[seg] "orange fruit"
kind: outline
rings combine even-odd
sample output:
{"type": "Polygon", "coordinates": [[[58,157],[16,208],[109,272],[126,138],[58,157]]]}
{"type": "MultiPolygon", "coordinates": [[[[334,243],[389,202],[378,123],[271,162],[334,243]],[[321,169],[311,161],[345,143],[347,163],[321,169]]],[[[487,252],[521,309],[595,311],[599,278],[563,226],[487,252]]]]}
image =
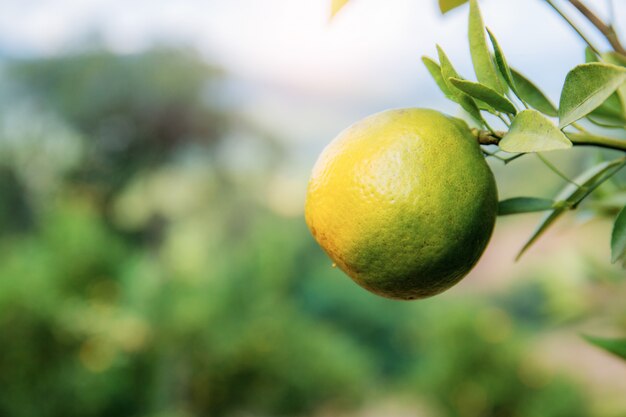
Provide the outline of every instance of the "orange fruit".
{"type": "Polygon", "coordinates": [[[307,225],[317,241],[334,262],[359,285],[376,294],[393,299],[419,299],[437,294],[451,287],[469,272],[481,256],[491,236],[497,213],[497,192],[493,174],[486,163],[478,143],[464,122],[432,110],[422,109],[397,109],[382,112],[363,119],[346,129],[324,149],[313,169],[307,192],[305,214],[307,225]]]}

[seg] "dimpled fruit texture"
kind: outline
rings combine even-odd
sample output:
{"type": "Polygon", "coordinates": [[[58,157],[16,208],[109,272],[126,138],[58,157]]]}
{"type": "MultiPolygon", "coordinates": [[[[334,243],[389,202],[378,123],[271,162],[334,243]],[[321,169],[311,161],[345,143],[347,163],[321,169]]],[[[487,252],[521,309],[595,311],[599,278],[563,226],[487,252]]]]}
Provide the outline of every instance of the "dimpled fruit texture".
{"type": "Polygon", "coordinates": [[[344,131],[325,148],[315,165],[308,187],[305,214],[308,226],[316,240],[335,263],[358,284],[375,294],[394,299],[419,299],[437,294],[451,287],[470,271],[484,251],[492,232],[497,211],[497,193],[494,178],[485,161],[479,146],[464,123],[432,110],[420,109],[398,109],[378,113],[356,123],[344,131]]]}

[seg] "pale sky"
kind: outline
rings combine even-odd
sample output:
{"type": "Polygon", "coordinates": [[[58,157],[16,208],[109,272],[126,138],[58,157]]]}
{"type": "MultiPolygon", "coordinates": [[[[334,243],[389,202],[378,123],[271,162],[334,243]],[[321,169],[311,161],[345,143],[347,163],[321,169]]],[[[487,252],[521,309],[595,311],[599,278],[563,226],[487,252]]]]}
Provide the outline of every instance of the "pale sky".
{"type": "MultiPolygon", "coordinates": [[[[319,147],[329,140],[329,136],[358,118],[389,107],[425,106],[451,112],[456,108],[444,100],[420,62],[421,55],[435,56],[435,43],[441,44],[462,74],[471,79],[471,64],[466,37],[467,5],[441,17],[433,0],[352,0],[330,25],[327,20],[329,0],[35,0],[3,0],[0,4],[0,55],[54,55],[76,45],[89,34],[99,33],[109,47],[121,53],[129,53],[140,50],[156,40],[191,44],[231,72],[234,81],[246,91],[246,98],[242,106],[251,117],[268,128],[280,131],[289,141],[319,147]]],[[[581,61],[583,45],[573,32],[540,0],[481,0],[485,23],[496,33],[510,63],[539,84],[556,102],[566,71],[581,61]]],[[[616,22],[626,22],[626,7],[618,7],[616,22]]],[[[605,1],[595,0],[594,7],[607,6],[605,1]]]]}

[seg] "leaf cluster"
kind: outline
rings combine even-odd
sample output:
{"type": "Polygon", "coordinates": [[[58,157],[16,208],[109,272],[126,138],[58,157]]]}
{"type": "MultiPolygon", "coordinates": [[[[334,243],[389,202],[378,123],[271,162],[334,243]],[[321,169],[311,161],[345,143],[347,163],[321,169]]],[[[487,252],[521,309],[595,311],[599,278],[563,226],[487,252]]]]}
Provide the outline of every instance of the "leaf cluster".
{"type": "MultiPolygon", "coordinates": [[[[541,89],[518,70],[510,66],[494,33],[485,27],[477,0],[469,0],[468,40],[476,81],[467,80],[457,73],[450,60],[441,47],[437,45],[438,61],[428,57],[421,58],[429,72],[446,97],[460,105],[478,125],[489,132],[489,137],[499,137],[498,149],[494,152],[484,149],[486,155],[497,157],[506,163],[525,154],[534,153],[554,171],[567,181],[564,188],[553,200],[530,197],[517,197],[500,202],[500,215],[542,211],[547,213],[520,252],[518,258],[565,212],[576,208],[591,192],[618,172],[625,165],[624,158],[601,162],[591,167],[574,180],[570,180],[541,155],[542,152],[569,149],[574,143],[614,147],[616,142],[602,141],[596,137],[588,138],[587,131],[575,123],[582,118],[591,123],[623,129],[626,124],[626,60],[615,52],[599,55],[588,49],[586,53],[586,63],[576,66],[566,75],[557,108],[541,89]],[[495,131],[490,125],[489,119],[497,118],[506,125],[507,132],[495,131]],[[499,156],[502,152],[516,154],[505,158],[499,156]]],[[[626,214],[622,214],[616,222],[612,240],[613,262],[622,259],[626,253],[626,214]]],[[[440,9],[444,13],[466,2],[439,0],[440,9]]],[[[626,150],[626,140],[620,147],[626,150]]],[[[492,147],[492,142],[482,142],[492,147]]]]}
{"type": "MultiPolygon", "coordinates": [[[[505,215],[541,211],[546,213],[529,239],[518,254],[518,258],[565,212],[575,208],[596,189],[626,165],[626,157],[600,162],[589,168],[573,180],[569,180],[541,156],[540,152],[570,148],[574,139],[586,138],[587,131],[575,123],[581,119],[603,128],[626,130],[626,58],[616,51],[597,55],[591,45],[585,51],[586,63],[578,65],[568,72],[562,87],[558,108],[554,106],[542,91],[518,71],[510,67],[493,33],[487,29],[493,51],[491,55],[485,40],[484,28],[476,0],[469,0],[470,5],[468,34],[471,54],[478,82],[462,81],[457,77],[447,79],[435,73],[438,64],[427,58],[423,60],[439,86],[451,85],[467,95],[464,101],[472,100],[489,104],[481,109],[497,115],[502,112],[512,119],[508,131],[498,144],[501,151],[523,154],[534,152],[552,169],[567,180],[566,185],[554,199],[530,197],[517,197],[501,201],[499,205],[499,215],[505,215]],[[514,100],[508,100],[506,95],[511,95],[526,108],[518,112],[516,108],[509,106],[514,100]],[[568,137],[569,127],[573,127],[582,133],[568,137]],[[553,123],[551,118],[558,118],[558,124],[553,123]]],[[[623,207],[616,218],[611,237],[611,259],[614,263],[620,261],[626,266],[626,207],[623,207]]],[[[613,339],[585,336],[586,341],[626,360],[626,339],[613,339]]],[[[597,141],[587,139],[589,144],[626,150],[626,146],[613,139],[597,141]]],[[[445,13],[467,1],[439,0],[440,10],[445,13]]],[[[454,99],[456,95],[445,90],[446,97],[454,99]]],[[[471,113],[485,127],[491,130],[483,120],[471,113]]],[[[438,47],[440,58],[444,53],[438,47]]]]}

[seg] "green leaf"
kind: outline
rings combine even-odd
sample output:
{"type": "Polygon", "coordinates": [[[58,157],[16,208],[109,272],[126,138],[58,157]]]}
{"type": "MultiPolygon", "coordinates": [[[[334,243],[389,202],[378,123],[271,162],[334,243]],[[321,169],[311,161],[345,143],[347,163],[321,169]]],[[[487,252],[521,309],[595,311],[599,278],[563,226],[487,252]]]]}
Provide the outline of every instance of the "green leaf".
{"type": "Polygon", "coordinates": [[[588,169],[577,177],[572,183],[566,185],[556,197],[556,201],[565,201],[573,205],[577,204],[591,191],[603,182],[608,179],[623,167],[626,162],[626,156],[609,161],[604,161],[597,164],[588,169]]]}
{"type": "Polygon", "coordinates": [[[600,164],[593,167],[574,181],[577,184],[582,184],[578,188],[571,183],[568,189],[573,190],[571,197],[566,200],[574,209],[580,203],[599,186],[618,172],[626,165],[626,156],[612,161],[600,163],[600,164]],[[583,181],[583,177],[585,174],[592,175],[591,179],[583,181]]]}
{"type": "Polygon", "coordinates": [[[543,152],[553,150],[570,148],[572,144],[570,140],[548,119],[539,112],[535,110],[526,109],[520,112],[515,118],[508,132],[499,143],[499,147],[504,151],[513,153],[524,152],[543,152]]]}
{"type": "Polygon", "coordinates": [[[439,59],[441,66],[441,71],[444,82],[450,91],[455,101],[477,121],[483,124],[482,117],[478,108],[475,102],[471,97],[454,87],[450,82],[450,78],[454,78],[461,79],[461,78],[452,65],[446,54],[438,44],[437,48],[439,59]]]}
{"type": "Polygon", "coordinates": [[[622,339],[617,339],[599,338],[599,337],[583,335],[583,336],[588,342],[609,352],[625,360],[626,360],[626,338],[622,339]]]}
{"type": "Polygon", "coordinates": [[[567,74],[561,94],[559,108],[559,127],[562,128],[585,116],[598,107],[614,92],[626,81],[626,68],[598,62],[578,65],[567,74]]]}
{"type": "Polygon", "coordinates": [[[554,208],[554,201],[548,199],[529,197],[517,197],[515,198],[507,199],[499,202],[498,209],[498,216],[507,215],[550,210],[554,208]]]}
{"type": "Polygon", "coordinates": [[[613,93],[598,107],[588,114],[586,117],[595,119],[605,123],[622,125],[626,122],[626,118],[624,116],[624,110],[622,106],[621,101],[617,93],[613,93]]]}
{"type": "Polygon", "coordinates": [[[504,93],[505,89],[501,84],[498,76],[497,71],[487,44],[484,25],[477,0],[470,0],[468,34],[471,56],[474,68],[478,81],[482,84],[500,93],[504,93]]]}
{"type": "Polygon", "coordinates": [[[498,43],[493,33],[487,28],[487,32],[494,50],[495,61],[499,72],[513,92],[519,97],[519,95],[516,89],[516,85],[514,83],[512,74],[510,68],[498,43]]]}
{"type": "Polygon", "coordinates": [[[350,0],[331,0],[331,4],[330,19],[332,20],[336,15],[349,1],[350,0]]]}
{"type": "Polygon", "coordinates": [[[626,130],[626,124],[622,121],[608,121],[602,117],[598,118],[592,117],[592,113],[585,118],[589,121],[596,126],[608,129],[622,129],[626,130]]]}
{"type": "Polygon", "coordinates": [[[614,52],[609,52],[602,54],[602,58],[604,61],[614,65],[625,67],[626,67],[626,57],[618,53],[614,52]]]}
{"type": "Polygon", "coordinates": [[[550,100],[546,97],[544,93],[537,88],[533,83],[516,70],[511,69],[511,74],[518,93],[521,97],[521,99],[532,107],[546,115],[553,117],[557,117],[557,110],[550,100]]]}
{"type": "MultiPolygon", "coordinates": [[[[620,98],[617,93],[614,93],[598,107],[591,112],[587,117],[589,121],[602,127],[606,127],[602,125],[616,125],[622,128],[626,120],[624,117],[625,113],[624,107],[620,98]]],[[[588,46],[585,50],[585,62],[598,62],[600,59],[588,46]]],[[[616,63],[609,60],[608,63],[616,63]]],[[[610,60],[613,57],[609,57],[610,60]]],[[[606,58],[607,54],[604,55],[606,58]]]]}
{"type": "MultiPolygon", "coordinates": [[[[422,56],[422,61],[431,75],[435,82],[439,88],[444,94],[448,99],[458,103],[457,98],[453,94],[448,86],[444,80],[442,75],[441,68],[438,63],[434,60],[426,56],[422,56]]],[[[495,112],[494,108],[484,103],[478,101],[477,105],[479,109],[486,110],[491,112],[495,112]]]]}
{"type": "Polygon", "coordinates": [[[463,92],[476,99],[483,101],[495,109],[511,114],[516,114],[517,112],[515,107],[507,98],[491,88],[483,84],[456,78],[450,78],[450,83],[463,92]]]}
{"type": "Polygon", "coordinates": [[[617,217],[614,224],[612,232],[611,240],[611,244],[612,262],[614,263],[626,256],[626,206],[620,212],[617,217]]]}
{"type": "Polygon", "coordinates": [[[554,209],[542,219],[532,235],[517,255],[516,260],[518,260],[526,251],[565,211],[573,208],[583,200],[588,195],[606,180],[610,178],[622,168],[626,163],[626,157],[622,157],[617,159],[600,163],[590,168],[577,177],[573,182],[566,185],[555,199],[554,209]]]}
{"type": "Polygon", "coordinates": [[[529,240],[525,244],[520,251],[516,257],[518,261],[521,257],[540,236],[565,212],[565,208],[558,208],[545,216],[540,223],[529,240]]]}
{"type": "Polygon", "coordinates": [[[429,57],[423,56],[422,61],[431,75],[437,85],[447,98],[455,102],[455,99],[443,78],[441,68],[438,63],[429,57]]]}
{"type": "MultiPolygon", "coordinates": [[[[617,66],[626,67],[626,59],[621,55],[614,52],[610,52],[608,53],[602,54],[602,59],[606,62],[617,66]]],[[[616,94],[619,99],[621,107],[621,112],[622,116],[626,117],[626,83],[622,83],[620,87],[617,88],[616,94]]]]}
{"type": "Polygon", "coordinates": [[[446,13],[451,10],[467,2],[469,0],[439,0],[439,6],[441,13],[446,13]]]}
{"type": "Polygon", "coordinates": [[[599,61],[599,58],[591,48],[587,46],[584,53],[585,55],[585,61],[586,63],[595,62],[599,61]]]}

